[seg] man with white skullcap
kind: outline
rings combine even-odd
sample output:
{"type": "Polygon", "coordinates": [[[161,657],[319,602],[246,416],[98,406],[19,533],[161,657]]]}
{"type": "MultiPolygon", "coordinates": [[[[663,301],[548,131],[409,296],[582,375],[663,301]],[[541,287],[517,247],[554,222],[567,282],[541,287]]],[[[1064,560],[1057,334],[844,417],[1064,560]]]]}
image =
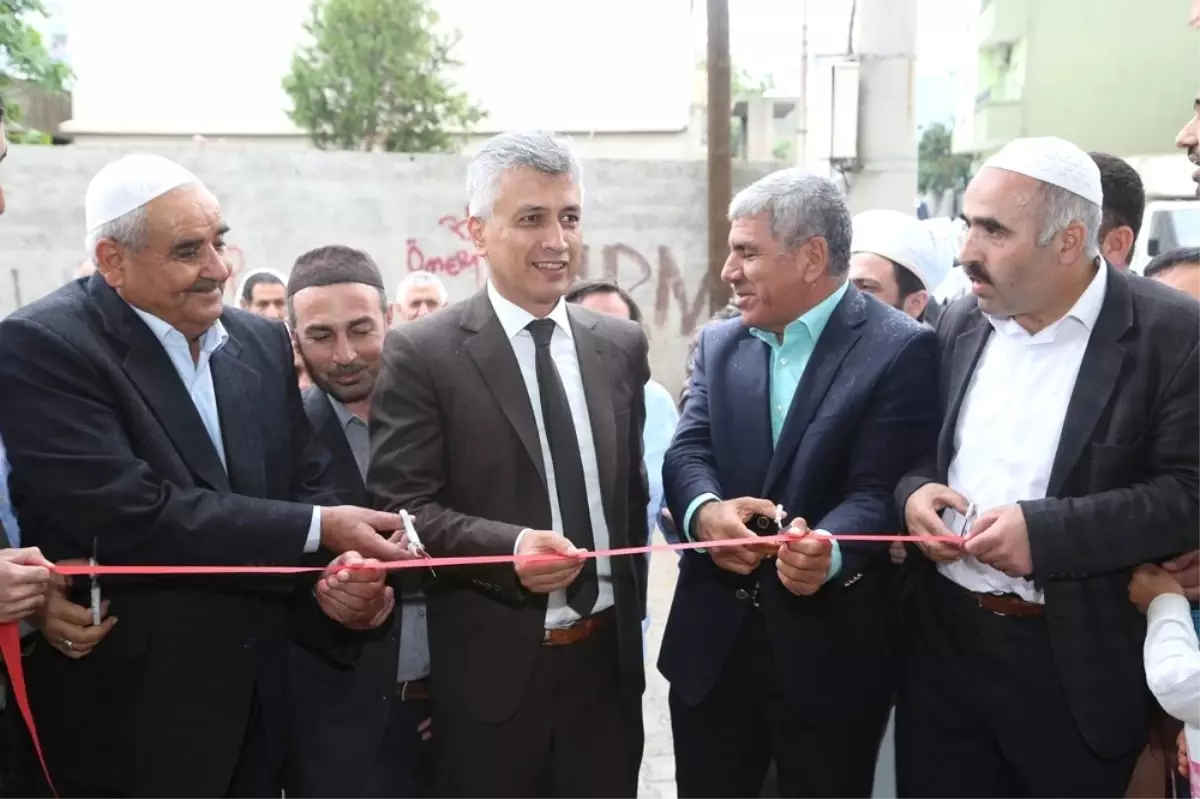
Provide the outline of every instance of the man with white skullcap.
{"type": "Polygon", "coordinates": [[[849,278],[856,287],[919,321],[925,321],[925,313],[933,291],[945,277],[952,265],[952,260],[946,260],[930,226],[910,215],[887,209],[877,209],[858,214],[854,219],[849,278]]]}
{"type": "MultiPolygon", "coordinates": [[[[13,469],[11,484],[24,537],[55,560],[96,558],[101,564],[319,566],[341,552],[314,586],[245,577],[160,577],[139,581],[101,576],[90,616],[64,600],[43,617],[43,642],[28,655],[28,687],[50,771],[61,796],[131,795],[278,796],[283,728],[290,722],[282,687],[289,634],[330,658],[353,659],[362,629],[377,627],[390,617],[393,599],[378,568],[343,569],[368,557],[403,558],[402,545],[377,534],[400,526],[394,515],[336,504],[328,452],[314,443],[292,370],[292,349],[284,326],[223,305],[225,225],[217,199],[185,168],[160,156],[134,155],[109,163],[91,180],[85,199],[86,241],[97,270],[0,321],[0,427],[13,469]]],[[[87,580],[66,586],[77,603],[88,604],[87,580]]]]}
{"type": "Polygon", "coordinates": [[[243,278],[237,292],[240,307],[265,318],[283,321],[286,317],[286,277],[275,270],[263,268],[251,272],[243,278]]]}
{"type": "Polygon", "coordinates": [[[1142,665],[1143,622],[1126,599],[1130,569],[1161,561],[1193,548],[1200,517],[1197,489],[1200,454],[1200,306],[1188,297],[1104,264],[1099,254],[1102,196],[1099,168],[1085,152],[1060,138],[1016,139],[985,163],[966,191],[962,210],[969,230],[960,256],[975,300],[952,304],[940,320],[942,430],[937,453],[901,481],[896,494],[909,534],[962,537],[952,543],[919,543],[925,557],[907,558],[916,575],[897,713],[898,784],[901,796],[1123,796],[1144,741],[1150,711],[1142,665]]]}

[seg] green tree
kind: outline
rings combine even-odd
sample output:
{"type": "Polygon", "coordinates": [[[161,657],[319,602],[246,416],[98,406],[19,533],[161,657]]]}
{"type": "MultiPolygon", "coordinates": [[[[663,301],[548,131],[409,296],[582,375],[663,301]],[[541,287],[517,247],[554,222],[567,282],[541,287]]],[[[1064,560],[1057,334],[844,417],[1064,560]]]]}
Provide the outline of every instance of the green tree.
{"type": "Polygon", "coordinates": [[[446,69],[460,64],[449,55],[460,37],[435,33],[438,16],[424,0],[314,0],[311,19],[305,28],[312,40],[297,50],[283,84],[294,105],[289,115],[295,124],[308,131],[315,145],[324,149],[378,150],[408,152],[454,152],[457,148],[457,135],[468,132],[485,114],[443,75],[446,69]]]}
{"type": "Polygon", "coordinates": [[[46,11],[41,0],[0,0],[0,92],[5,98],[8,137],[14,141],[49,142],[49,136],[39,131],[26,129],[22,124],[22,110],[11,90],[14,84],[19,83],[53,92],[61,92],[71,73],[66,65],[51,58],[41,35],[30,22],[30,17],[36,15],[46,17],[46,11]]]}
{"type": "Polygon", "coordinates": [[[924,129],[918,147],[918,190],[923,193],[928,192],[939,193],[947,189],[959,187],[970,178],[972,160],[970,156],[952,153],[952,130],[940,122],[935,122],[924,129]]]}

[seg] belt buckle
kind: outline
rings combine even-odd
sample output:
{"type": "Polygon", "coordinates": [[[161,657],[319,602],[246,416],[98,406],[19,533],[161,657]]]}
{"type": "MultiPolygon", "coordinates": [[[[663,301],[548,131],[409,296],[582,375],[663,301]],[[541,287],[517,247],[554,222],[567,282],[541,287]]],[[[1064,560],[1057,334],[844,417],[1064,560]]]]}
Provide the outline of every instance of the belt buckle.
{"type": "Polygon", "coordinates": [[[409,688],[413,681],[409,680],[401,682],[400,698],[401,703],[407,701],[409,688]]]}

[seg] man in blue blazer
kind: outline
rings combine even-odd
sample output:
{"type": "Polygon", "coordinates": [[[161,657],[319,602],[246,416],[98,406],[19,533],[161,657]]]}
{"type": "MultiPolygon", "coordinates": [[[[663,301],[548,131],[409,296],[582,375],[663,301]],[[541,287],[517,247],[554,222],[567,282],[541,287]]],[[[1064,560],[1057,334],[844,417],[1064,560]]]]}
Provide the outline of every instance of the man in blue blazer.
{"type": "Polygon", "coordinates": [[[891,495],[900,477],[935,446],[938,427],[935,333],[847,284],[852,216],[833,183],[795,168],[772,173],[739,194],[731,204],[730,254],[721,278],[732,286],[742,317],[713,324],[701,336],[689,398],[664,465],[664,489],[669,508],[686,536],[699,542],[745,537],[748,546],[688,552],[684,557],[658,664],[669,683],[679,796],[758,796],[770,760],[776,761],[779,796],[869,796],[893,686],[889,623],[893,576],[886,543],[833,541],[825,534],[894,533],[901,527],[891,495]],[[772,518],[780,503],[796,531],[812,533],[783,546],[751,544],[759,530],[748,527],[756,513],[772,518]]]}

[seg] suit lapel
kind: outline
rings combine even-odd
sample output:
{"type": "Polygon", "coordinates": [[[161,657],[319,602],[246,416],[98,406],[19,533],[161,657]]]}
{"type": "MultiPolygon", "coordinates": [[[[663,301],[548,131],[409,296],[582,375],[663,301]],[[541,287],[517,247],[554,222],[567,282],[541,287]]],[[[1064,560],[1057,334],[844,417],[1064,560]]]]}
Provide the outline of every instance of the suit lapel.
{"type": "Polygon", "coordinates": [[[252,496],[264,496],[266,492],[265,462],[261,429],[258,423],[259,407],[257,402],[260,375],[238,358],[241,347],[231,331],[230,337],[222,348],[213,353],[210,363],[230,481],[237,493],[252,496]]]}
{"type": "Polygon", "coordinates": [[[544,485],[548,485],[533,409],[515,354],[504,329],[494,312],[485,291],[479,291],[469,302],[463,313],[462,327],[472,334],[464,347],[477,366],[489,389],[524,446],[544,485]]]}
{"type": "Polygon", "coordinates": [[[327,394],[316,387],[312,387],[306,391],[305,401],[306,407],[310,409],[310,419],[317,437],[329,448],[339,486],[355,487],[355,496],[349,504],[360,504],[365,492],[365,486],[341,420],[335,411],[327,394]]]}
{"type": "Polygon", "coordinates": [[[1118,384],[1127,353],[1120,340],[1133,324],[1133,308],[1125,276],[1108,266],[1104,266],[1108,271],[1105,299],[1089,339],[1069,402],[1047,489],[1047,496],[1059,496],[1067,479],[1091,438],[1118,384]]]}
{"type": "MultiPolygon", "coordinates": [[[[598,468],[602,500],[608,519],[616,519],[614,500],[616,492],[617,454],[616,427],[611,385],[614,378],[609,363],[609,344],[594,331],[595,320],[581,320],[568,305],[568,315],[570,319],[591,426],[598,468]]],[[[610,527],[610,533],[616,528],[610,527]]]]}
{"type": "Polygon", "coordinates": [[[229,492],[231,488],[229,480],[193,402],[161,342],[132,309],[96,274],[89,281],[88,290],[99,308],[107,330],[127,347],[122,363],[123,369],[188,467],[199,480],[214,490],[229,492]]]}
{"type": "Polygon", "coordinates": [[[827,394],[848,355],[861,336],[860,326],[865,319],[865,300],[860,293],[851,288],[837,305],[815,346],[790,406],[772,456],[764,482],[764,496],[769,496],[772,488],[791,461],[807,427],[827,394]]]}
{"type": "Polygon", "coordinates": [[[966,329],[957,336],[953,350],[944,420],[939,432],[938,451],[938,462],[940,471],[945,474],[953,454],[954,433],[963,400],[972,376],[992,331],[992,325],[978,309],[974,309],[969,318],[966,329]]]}

